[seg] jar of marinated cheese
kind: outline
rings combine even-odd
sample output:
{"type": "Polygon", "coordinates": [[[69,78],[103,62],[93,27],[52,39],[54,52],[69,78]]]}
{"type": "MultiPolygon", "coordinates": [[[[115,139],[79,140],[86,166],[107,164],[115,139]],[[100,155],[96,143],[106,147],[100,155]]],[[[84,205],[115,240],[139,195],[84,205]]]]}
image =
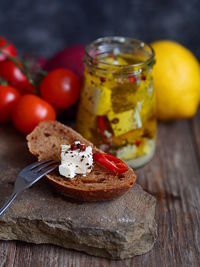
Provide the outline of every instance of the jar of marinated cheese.
{"type": "Polygon", "coordinates": [[[127,163],[130,167],[139,167],[147,163],[152,158],[155,148],[157,122],[156,124],[155,103],[155,93],[153,88],[152,69],[154,62],[154,53],[151,47],[143,42],[134,39],[121,37],[108,37],[101,38],[93,42],[86,47],[84,62],[85,62],[84,85],[82,90],[77,119],[76,123],[77,129],[84,137],[88,139],[105,152],[113,154],[127,163]]]}

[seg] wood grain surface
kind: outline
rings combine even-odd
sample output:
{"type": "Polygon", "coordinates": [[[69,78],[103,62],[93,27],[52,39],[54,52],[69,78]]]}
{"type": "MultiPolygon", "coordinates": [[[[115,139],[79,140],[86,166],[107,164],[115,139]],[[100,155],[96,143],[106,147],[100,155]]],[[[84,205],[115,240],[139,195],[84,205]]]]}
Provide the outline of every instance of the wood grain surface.
{"type": "Polygon", "coordinates": [[[151,163],[136,171],[138,178],[137,182],[147,191],[157,197],[158,202],[156,212],[156,220],[158,224],[158,238],[154,247],[150,253],[130,259],[122,261],[115,261],[89,256],[83,253],[63,249],[59,247],[47,245],[35,245],[18,242],[0,242],[0,266],[37,267],[58,267],[62,266],[79,267],[118,267],[139,266],[160,267],[165,266],[169,267],[196,266],[200,266],[200,111],[194,119],[163,124],[159,124],[158,138],[156,154],[151,163]]]}

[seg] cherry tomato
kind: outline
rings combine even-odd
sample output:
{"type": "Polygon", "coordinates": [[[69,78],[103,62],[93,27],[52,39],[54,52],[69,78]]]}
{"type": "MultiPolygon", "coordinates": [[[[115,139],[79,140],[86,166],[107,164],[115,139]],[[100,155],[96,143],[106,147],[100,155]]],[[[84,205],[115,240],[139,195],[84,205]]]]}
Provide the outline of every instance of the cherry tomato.
{"type": "Polygon", "coordinates": [[[2,61],[6,59],[6,54],[7,56],[16,57],[17,55],[17,51],[16,47],[12,44],[8,42],[8,40],[2,37],[0,37],[0,50],[1,48],[0,55],[0,61],[2,61]]]}
{"type": "Polygon", "coordinates": [[[42,81],[40,85],[40,91],[42,98],[43,98],[50,103],[57,109],[64,109],[68,108],[74,104],[78,100],[80,93],[80,81],[77,75],[71,71],[67,69],[56,69],[58,70],[51,71],[42,81]]]}
{"type": "Polygon", "coordinates": [[[11,61],[8,59],[1,62],[0,63],[0,75],[3,79],[7,80],[10,84],[19,89],[21,93],[32,93],[35,91],[34,87],[30,82],[23,72],[20,69],[17,65],[21,66],[21,64],[20,62],[16,64],[11,61]]]}
{"type": "Polygon", "coordinates": [[[20,95],[18,91],[14,88],[10,86],[6,86],[0,85],[0,122],[2,123],[6,123],[10,121],[12,116],[13,111],[16,106],[17,102],[19,101],[20,95]]]}
{"type": "Polygon", "coordinates": [[[98,164],[103,166],[109,170],[116,173],[123,173],[127,171],[128,171],[128,166],[121,160],[110,154],[102,153],[94,153],[93,156],[94,159],[98,164]]]}
{"type": "Polygon", "coordinates": [[[41,121],[54,120],[56,119],[56,113],[53,107],[48,103],[44,100],[35,95],[27,94],[28,95],[23,95],[20,99],[17,105],[13,114],[13,121],[16,128],[21,132],[25,134],[27,134],[31,132],[41,121]]]}

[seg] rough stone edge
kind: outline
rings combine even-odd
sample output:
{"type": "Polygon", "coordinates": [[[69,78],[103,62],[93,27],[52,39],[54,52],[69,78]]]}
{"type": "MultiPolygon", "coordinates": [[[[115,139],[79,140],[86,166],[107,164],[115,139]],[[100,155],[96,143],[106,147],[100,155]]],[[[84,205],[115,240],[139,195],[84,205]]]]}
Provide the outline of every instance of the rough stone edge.
{"type": "Polygon", "coordinates": [[[55,225],[48,222],[36,220],[36,221],[20,218],[16,222],[12,220],[8,222],[0,221],[0,240],[19,240],[31,243],[40,244],[51,244],[60,246],[68,249],[72,249],[85,252],[88,254],[117,260],[129,258],[149,252],[153,247],[156,240],[157,232],[157,227],[154,219],[155,209],[155,205],[153,205],[150,213],[152,216],[152,220],[147,220],[147,224],[143,223],[130,227],[130,231],[123,233],[123,228],[117,232],[116,231],[110,232],[106,231],[105,235],[101,234],[102,229],[90,229],[90,233],[84,231],[84,229],[76,229],[75,233],[70,225],[60,225],[62,224],[55,225]],[[116,249],[109,247],[109,235],[112,235],[113,241],[111,242],[113,246],[116,244],[116,249]],[[135,240],[135,232],[139,233],[137,238],[135,240]],[[26,235],[26,238],[23,238],[23,233],[26,235]],[[27,233],[30,235],[27,239],[27,233]],[[55,232],[51,232],[53,228],[55,232]],[[17,224],[18,229],[15,228],[17,224]],[[106,236],[108,239],[104,240],[106,236]],[[52,234],[48,236],[50,232],[52,234]],[[136,246],[139,249],[135,249],[136,246]],[[38,232],[38,234],[34,233],[38,232]]]}

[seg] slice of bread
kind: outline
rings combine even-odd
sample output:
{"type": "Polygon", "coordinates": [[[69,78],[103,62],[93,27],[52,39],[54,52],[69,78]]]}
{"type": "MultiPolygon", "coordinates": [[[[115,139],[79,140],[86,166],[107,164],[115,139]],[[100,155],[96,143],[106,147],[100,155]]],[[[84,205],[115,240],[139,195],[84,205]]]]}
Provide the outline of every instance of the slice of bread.
{"type": "MultiPolygon", "coordinates": [[[[66,178],[59,174],[58,170],[54,171],[50,174],[47,175],[47,178],[52,185],[59,191],[71,198],[82,201],[102,201],[111,199],[120,196],[130,189],[136,180],[136,176],[131,168],[126,172],[122,174],[116,174],[109,171],[105,168],[94,163],[94,166],[91,172],[85,176],[79,175],[72,179],[66,178]]],[[[92,146],[93,152],[101,151],[95,146],[72,129],[56,121],[41,122],[27,137],[28,145],[30,152],[38,158],[38,160],[45,160],[50,159],[60,161],[60,144],[71,144],[77,140],[84,144],[92,146]]]]}

